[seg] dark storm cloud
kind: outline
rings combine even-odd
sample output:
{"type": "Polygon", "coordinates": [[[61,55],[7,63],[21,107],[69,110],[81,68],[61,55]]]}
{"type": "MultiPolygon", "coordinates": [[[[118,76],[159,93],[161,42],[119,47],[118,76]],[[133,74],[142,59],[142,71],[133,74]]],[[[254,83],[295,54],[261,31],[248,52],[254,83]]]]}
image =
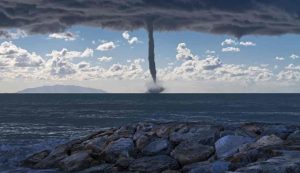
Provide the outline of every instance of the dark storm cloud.
{"type": "Polygon", "coordinates": [[[146,28],[147,22],[149,20],[153,21],[154,30],[168,31],[179,30],[188,30],[211,33],[228,34],[234,35],[238,37],[249,34],[254,34],[273,35],[289,33],[300,33],[300,0],[0,0],[0,28],[20,28],[28,31],[32,33],[43,33],[60,32],[69,27],[76,25],[83,25],[114,29],[119,30],[131,30],[141,28],[146,28]]]}

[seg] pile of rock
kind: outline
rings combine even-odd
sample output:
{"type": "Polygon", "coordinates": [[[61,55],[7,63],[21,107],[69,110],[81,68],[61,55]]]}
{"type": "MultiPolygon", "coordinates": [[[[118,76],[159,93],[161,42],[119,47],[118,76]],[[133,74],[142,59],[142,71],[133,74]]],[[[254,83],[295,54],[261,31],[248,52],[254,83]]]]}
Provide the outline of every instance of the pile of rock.
{"type": "Polygon", "coordinates": [[[300,128],[295,126],[289,126],[274,124],[251,123],[241,124],[221,124],[187,122],[187,123],[180,122],[158,123],[149,122],[123,126],[119,128],[111,128],[103,130],[80,139],[74,140],[62,145],[60,145],[51,151],[42,151],[31,156],[22,162],[22,166],[38,169],[42,169],[57,168],[65,172],[98,173],[162,173],[221,173],[225,172],[246,173],[300,173],[300,128]]]}

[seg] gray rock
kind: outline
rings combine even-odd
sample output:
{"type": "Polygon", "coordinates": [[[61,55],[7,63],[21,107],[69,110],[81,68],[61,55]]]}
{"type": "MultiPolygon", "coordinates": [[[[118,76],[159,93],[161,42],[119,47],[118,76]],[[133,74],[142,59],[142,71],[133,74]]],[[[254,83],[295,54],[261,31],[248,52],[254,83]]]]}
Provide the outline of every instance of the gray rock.
{"type": "Polygon", "coordinates": [[[263,147],[273,145],[279,145],[283,143],[283,140],[275,135],[272,135],[268,136],[264,136],[262,137],[253,144],[258,147],[263,147]]]}
{"type": "Polygon", "coordinates": [[[173,128],[174,125],[172,124],[167,124],[165,125],[161,125],[157,127],[154,129],[155,133],[158,137],[165,138],[167,138],[168,137],[170,132],[173,128]]]}
{"type": "Polygon", "coordinates": [[[288,140],[298,141],[299,140],[300,142],[300,130],[297,130],[288,136],[288,140]]]}
{"type": "Polygon", "coordinates": [[[174,170],[167,170],[165,171],[161,172],[163,173],[182,173],[180,171],[174,170]]]}
{"type": "Polygon", "coordinates": [[[45,150],[43,151],[42,151],[38,153],[34,154],[30,156],[24,160],[22,161],[21,165],[27,167],[33,167],[38,163],[44,159],[49,155],[50,151],[49,150],[45,150]]]}
{"type": "Polygon", "coordinates": [[[111,173],[113,168],[114,167],[110,164],[100,164],[102,165],[95,166],[84,170],[79,173],[111,173]]]}
{"type": "Polygon", "coordinates": [[[136,147],[138,150],[142,150],[151,140],[151,137],[149,137],[145,135],[142,135],[136,139],[136,147]]]}
{"type": "Polygon", "coordinates": [[[134,160],[133,158],[123,157],[122,157],[118,159],[116,163],[116,166],[122,168],[123,169],[127,169],[129,166],[134,160]]]}
{"type": "Polygon", "coordinates": [[[290,133],[291,134],[293,131],[293,129],[286,127],[288,126],[282,125],[269,125],[265,127],[264,126],[264,130],[262,134],[263,135],[271,135],[273,134],[281,138],[282,139],[286,139],[290,133]]]}
{"type": "Polygon", "coordinates": [[[254,133],[252,133],[243,129],[236,129],[234,135],[237,136],[242,136],[247,137],[256,138],[258,135],[254,133]]]}
{"type": "Polygon", "coordinates": [[[241,126],[241,130],[242,129],[248,132],[253,133],[257,135],[260,135],[261,134],[263,130],[258,124],[252,123],[246,123],[248,124],[244,124],[241,126]]]}
{"type": "Polygon", "coordinates": [[[216,161],[211,164],[211,169],[212,173],[224,173],[229,170],[230,163],[225,161],[216,161]]]}
{"type": "Polygon", "coordinates": [[[155,126],[155,124],[151,123],[147,123],[142,122],[138,123],[138,124],[136,128],[136,131],[148,132],[152,130],[155,126]]]}
{"type": "Polygon", "coordinates": [[[221,131],[220,134],[220,138],[228,135],[235,135],[235,132],[230,130],[223,130],[225,131],[221,131]]]}
{"type": "Polygon", "coordinates": [[[245,173],[299,173],[300,171],[300,155],[299,153],[295,153],[291,155],[285,155],[268,159],[267,161],[257,162],[247,165],[247,167],[240,168],[236,170],[236,172],[245,173]]]}
{"type": "Polygon", "coordinates": [[[188,173],[212,173],[210,169],[210,166],[208,165],[203,165],[203,166],[195,168],[187,172],[188,173]]]}
{"type": "Polygon", "coordinates": [[[100,137],[108,136],[113,135],[116,130],[116,128],[103,128],[103,129],[88,136],[87,135],[87,140],[100,137]]]}
{"type": "Polygon", "coordinates": [[[270,157],[275,157],[281,155],[281,153],[277,151],[275,151],[267,147],[266,148],[264,147],[265,148],[254,149],[248,150],[234,154],[234,155],[226,159],[226,160],[231,162],[230,168],[234,170],[245,166],[249,164],[250,163],[258,161],[262,161],[272,158],[270,157]]]}
{"type": "Polygon", "coordinates": [[[73,172],[82,170],[87,168],[91,165],[92,159],[90,156],[90,154],[84,151],[76,153],[75,153],[63,159],[59,164],[61,169],[67,172],[73,172]]]}
{"type": "Polygon", "coordinates": [[[171,146],[169,141],[166,139],[157,139],[151,142],[146,146],[145,147],[142,151],[143,155],[147,155],[149,156],[154,155],[169,154],[171,150],[171,146]]]}
{"type": "Polygon", "coordinates": [[[135,129],[133,128],[135,127],[129,126],[124,126],[115,131],[112,135],[108,137],[108,140],[111,141],[117,140],[121,138],[132,138],[134,134],[135,129]]]}
{"type": "Polygon", "coordinates": [[[128,157],[134,153],[134,144],[132,139],[130,138],[121,138],[117,140],[112,142],[105,148],[104,153],[105,160],[109,162],[114,162],[120,157],[128,157]]]}
{"type": "Polygon", "coordinates": [[[186,173],[226,173],[224,172],[228,171],[230,163],[225,161],[216,161],[212,163],[206,162],[201,162],[195,163],[188,165],[187,165],[183,167],[183,172],[186,173]]]}
{"type": "Polygon", "coordinates": [[[92,150],[94,152],[99,153],[103,151],[107,143],[107,138],[105,137],[96,137],[98,138],[91,139],[84,142],[83,143],[84,149],[87,150],[92,150]]]}
{"type": "Polygon", "coordinates": [[[196,162],[203,161],[207,160],[214,152],[214,148],[210,146],[200,144],[200,143],[189,141],[185,141],[181,143],[171,152],[171,156],[178,160],[181,165],[184,165],[196,162]]]}
{"type": "Polygon", "coordinates": [[[177,161],[174,159],[166,155],[158,155],[156,156],[144,157],[137,159],[134,161],[132,163],[129,167],[129,170],[132,171],[136,171],[142,173],[159,173],[165,170],[172,169],[176,169],[179,167],[177,161]]]}
{"type": "Polygon", "coordinates": [[[180,143],[180,142],[189,140],[193,141],[206,145],[213,145],[215,141],[219,138],[219,130],[210,126],[198,126],[200,127],[195,127],[188,129],[182,129],[181,131],[173,132],[170,135],[170,141],[174,143],[180,143]]]}
{"type": "Polygon", "coordinates": [[[256,149],[264,147],[276,145],[280,145],[283,144],[284,141],[280,138],[275,135],[271,135],[269,136],[264,136],[262,137],[254,143],[251,143],[243,145],[240,147],[239,148],[239,152],[246,151],[252,149],[256,149]]]}
{"type": "Polygon", "coordinates": [[[49,155],[34,166],[34,168],[42,169],[53,168],[58,168],[59,164],[60,161],[67,157],[71,154],[71,150],[70,148],[74,145],[79,143],[82,141],[76,140],[75,140],[68,143],[57,146],[56,148],[51,151],[49,155]]]}
{"type": "Polygon", "coordinates": [[[141,131],[136,131],[134,134],[132,139],[135,141],[137,141],[140,137],[145,135],[145,133],[141,131]]]}
{"type": "Polygon", "coordinates": [[[229,135],[221,138],[215,143],[215,147],[218,159],[219,158],[225,158],[231,156],[237,152],[239,147],[245,144],[254,142],[254,139],[248,137],[240,136],[235,136],[229,135]]]}

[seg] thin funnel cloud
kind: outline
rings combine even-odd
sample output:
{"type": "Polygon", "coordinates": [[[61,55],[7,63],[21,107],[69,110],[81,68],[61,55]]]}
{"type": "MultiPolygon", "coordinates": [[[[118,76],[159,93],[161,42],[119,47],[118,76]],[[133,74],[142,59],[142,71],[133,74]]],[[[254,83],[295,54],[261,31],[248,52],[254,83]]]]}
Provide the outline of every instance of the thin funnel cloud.
{"type": "Polygon", "coordinates": [[[149,21],[147,21],[148,40],[148,55],[149,67],[150,73],[152,77],[154,83],[156,83],[156,73],[155,56],[155,51],[153,31],[153,23],[150,19],[149,21]]]}

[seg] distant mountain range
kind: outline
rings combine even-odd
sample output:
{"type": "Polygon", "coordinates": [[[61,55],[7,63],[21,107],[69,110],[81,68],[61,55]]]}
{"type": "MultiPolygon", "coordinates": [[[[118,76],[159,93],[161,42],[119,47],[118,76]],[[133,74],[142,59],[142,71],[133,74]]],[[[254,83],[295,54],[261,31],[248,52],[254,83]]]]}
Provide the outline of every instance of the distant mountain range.
{"type": "Polygon", "coordinates": [[[105,93],[105,91],[98,89],[91,88],[85,87],[76,86],[72,85],[55,85],[51,86],[43,86],[34,88],[30,88],[22,90],[16,93],[105,93]]]}

